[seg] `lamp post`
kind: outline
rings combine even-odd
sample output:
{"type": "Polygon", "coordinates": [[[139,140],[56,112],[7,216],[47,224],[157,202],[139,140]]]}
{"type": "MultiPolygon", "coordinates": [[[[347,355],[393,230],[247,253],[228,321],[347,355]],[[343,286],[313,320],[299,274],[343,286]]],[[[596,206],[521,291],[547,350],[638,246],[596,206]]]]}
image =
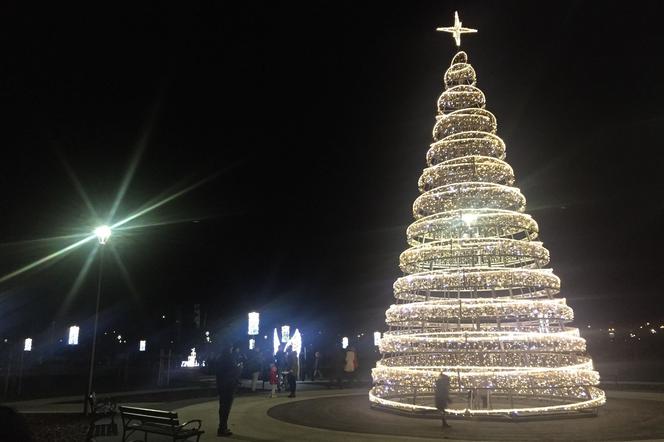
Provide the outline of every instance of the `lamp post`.
{"type": "Polygon", "coordinates": [[[98,322],[101,292],[102,287],[103,257],[104,245],[106,244],[112,233],[111,228],[106,225],[103,225],[96,228],[94,232],[99,244],[99,265],[97,291],[92,344],[87,390],[84,399],[84,406],[83,411],[86,415],[88,411],[88,399],[92,391],[94,368],[96,345],[96,341],[98,322]]]}

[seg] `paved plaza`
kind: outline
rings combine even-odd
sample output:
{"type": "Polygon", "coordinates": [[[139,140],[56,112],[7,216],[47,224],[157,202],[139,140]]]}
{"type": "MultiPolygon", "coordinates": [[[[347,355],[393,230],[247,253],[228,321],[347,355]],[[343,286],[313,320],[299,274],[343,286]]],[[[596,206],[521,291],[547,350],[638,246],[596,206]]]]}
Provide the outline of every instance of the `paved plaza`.
{"type": "MultiPolygon", "coordinates": [[[[230,428],[235,433],[229,440],[258,441],[308,441],[312,442],[335,441],[432,441],[436,440],[523,441],[539,440],[546,441],[637,441],[664,440],[664,393],[607,391],[608,403],[595,417],[513,422],[450,420],[452,428],[442,433],[438,419],[407,417],[370,409],[365,388],[339,390],[303,385],[296,399],[288,399],[285,394],[275,399],[267,398],[264,392],[242,394],[235,400],[229,421],[230,428]]],[[[217,416],[217,401],[210,396],[164,403],[154,402],[132,402],[131,405],[162,409],[177,410],[182,422],[192,419],[202,419],[205,432],[201,441],[215,441],[224,440],[216,436],[217,416]]],[[[60,401],[49,404],[32,401],[14,405],[20,410],[27,412],[77,412],[77,405],[60,401]]],[[[100,437],[97,442],[118,442],[120,437],[100,437]]],[[[150,434],[148,441],[167,440],[150,434]]],[[[137,433],[128,440],[142,440],[143,435],[137,433]]]]}
{"type": "MultiPolygon", "coordinates": [[[[236,440],[267,441],[369,441],[439,440],[443,438],[450,440],[522,441],[539,440],[564,441],[587,441],[664,440],[664,394],[649,393],[610,392],[608,405],[602,409],[597,417],[564,419],[550,421],[498,422],[453,420],[451,429],[441,432],[439,421],[434,419],[405,417],[370,409],[365,390],[321,390],[304,392],[295,399],[282,398],[272,399],[255,396],[237,398],[229,421],[236,440]]],[[[202,418],[206,434],[204,440],[220,440],[215,436],[216,414],[216,402],[206,402],[185,407],[179,410],[184,418],[202,418]]]]}

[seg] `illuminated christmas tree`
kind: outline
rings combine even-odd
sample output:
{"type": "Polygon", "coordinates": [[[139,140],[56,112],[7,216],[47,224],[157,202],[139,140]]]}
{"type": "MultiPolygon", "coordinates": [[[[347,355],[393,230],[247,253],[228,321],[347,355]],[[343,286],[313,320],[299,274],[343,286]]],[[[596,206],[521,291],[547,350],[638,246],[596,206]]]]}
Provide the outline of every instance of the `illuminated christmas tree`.
{"type": "MultiPolygon", "coordinates": [[[[495,115],[485,109],[485,95],[476,86],[476,74],[463,50],[455,55],[444,76],[445,90],[438,100],[438,113],[433,131],[433,143],[426,156],[427,166],[418,182],[422,194],[414,201],[413,212],[416,221],[407,228],[408,249],[400,255],[400,266],[405,275],[393,284],[396,303],[386,311],[386,322],[390,328],[379,343],[383,357],[373,372],[374,385],[369,395],[373,406],[415,413],[436,411],[433,404],[434,382],[442,371],[450,377],[452,397],[449,413],[468,416],[504,415],[511,416],[567,413],[594,410],[605,402],[604,392],[598,388],[599,374],[594,371],[591,358],[585,355],[586,346],[577,329],[567,325],[573,320],[573,310],[559,297],[560,281],[547,266],[550,254],[538,239],[538,224],[525,211],[526,200],[514,183],[513,169],[505,162],[505,144],[498,135],[495,115]]],[[[461,33],[477,31],[463,27],[455,14],[455,27],[438,29],[452,33],[459,47],[461,33]]]]}

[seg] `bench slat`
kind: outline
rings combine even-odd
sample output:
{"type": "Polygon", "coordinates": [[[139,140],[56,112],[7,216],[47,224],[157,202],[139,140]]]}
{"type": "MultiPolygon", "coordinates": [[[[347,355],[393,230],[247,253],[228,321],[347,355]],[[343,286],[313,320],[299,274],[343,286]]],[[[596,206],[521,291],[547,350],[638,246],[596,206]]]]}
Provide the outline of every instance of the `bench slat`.
{"type": "Polygon", "coordinates": [[[179,425],[179,421],[176,417],[175,419],[171,418],[161,418],[153,416],[146,416],[138,414],[124,414],[123,417],[126,420],[138,420],[144,422],[149,422],[157,424],[177,426],[179,425]]]}
{"type": "Polygon", "coordinates": [[[180,435],[178,436],[191,435],[201,434],[205,433],[201,430],[191,429],[178,430],[173,428],[144,425],[132,426],[128,427],[133,430],[142,431],[146,431],[150,433],[160,434],[167,435],[180,435]]]}
{"type": "Polygon", "coordinates": [[[172,416],[177,417],[177,413],[172,411],[164,410],[151,409],[145,408],[124,406],[120,406],[120,410],[125,413],[131,414],[132,413],[137,413],[145,415],[166,416],[172,416]]]}

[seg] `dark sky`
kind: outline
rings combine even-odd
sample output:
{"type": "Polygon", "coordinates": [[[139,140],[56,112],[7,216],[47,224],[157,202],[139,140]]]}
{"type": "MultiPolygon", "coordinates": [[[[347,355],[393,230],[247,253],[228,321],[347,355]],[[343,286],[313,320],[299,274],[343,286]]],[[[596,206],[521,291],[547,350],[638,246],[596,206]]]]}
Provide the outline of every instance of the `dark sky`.
{"type": "MultiPolygon", "coordinates": [[[[662,9],[656,2],[444,2],[423,2],[295,2],[180,3],[176,6],[106,3],[106,8],[48,6],[44,9],[6,6],[2,14],[1,104],[4,108],[0,166],[0,274],[4,275],[68,244],[71,240],[26,242],[33,239],[86,232],[96,224],[68,173],[71,167],[99,214],[107,214],[135,152],[143,152],[116,218],[126,216],[154,197],[167,195],[215,173],[217,177],[132,224],[183,222],[127,231],[111,239],[134,285],[130,290],[113,256],[106,252],[103,306],[106,322],[130,323],[202,304],[210,319],[242,318],[250,308],[272,313],[273,320],[354,329],[379,326],[392,299],[391,283],[399,276],[398,255],[406,246],[405,235],[434,120],[436,99],[443,90],[442,76],[454,53],[453,39],[434,28],[451,25],[453,10],[459,9],[463,23],[480,31],[462,40],[507,147],[507,157],[553,259],[551,263],[580,323],[661,319],[662,147],[664,84],[662,9]]],[[[49,266],[31,271],[0,285],[0,332],[45,328],[55,314],[61,322],[87,320],[94,309],[95,266],[74,296],[66,296],[94,244],[88,244],[49,266]]]]}

